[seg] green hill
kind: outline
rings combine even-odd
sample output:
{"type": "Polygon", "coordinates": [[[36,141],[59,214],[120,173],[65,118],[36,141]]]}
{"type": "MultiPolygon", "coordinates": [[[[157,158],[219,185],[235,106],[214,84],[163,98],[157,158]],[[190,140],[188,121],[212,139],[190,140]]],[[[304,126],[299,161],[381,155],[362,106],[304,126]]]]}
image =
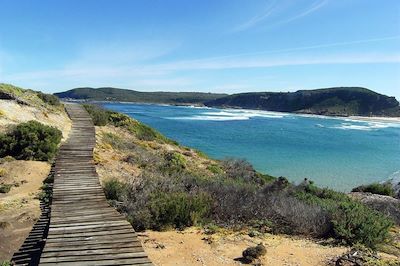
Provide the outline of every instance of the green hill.
{"type": "Polygon", "coordinates": [[[227,96],[227,94],[201,93],[199,92],[142,92],[131,90],[108,87],[96,88],[85,87],[83,88],[77,88],[59,93],[54,94],[60,98],[66,98],[83,100],[102,101],[119,101],[130,102],[153,103],[178,104],[202,104],[206,101],[210,101],[222,97],[227,96]]]}
{"type": "Polygon", "coordinates": [[[272,111],[289,112],[312,114],[325,115],[348,116],[352,115],[369,116],[400,116],[400,111],[399,102],[393,97],[386,96],[364,88],[356,87],[338,87],[336,88],[331,88],[312,90],[301,90],[294,92],[280,93],[268,92],[240,93],[231,95],[206,102],[205,105],[212,107],[228,107],[233,108],[256,109],[272,111]]]}

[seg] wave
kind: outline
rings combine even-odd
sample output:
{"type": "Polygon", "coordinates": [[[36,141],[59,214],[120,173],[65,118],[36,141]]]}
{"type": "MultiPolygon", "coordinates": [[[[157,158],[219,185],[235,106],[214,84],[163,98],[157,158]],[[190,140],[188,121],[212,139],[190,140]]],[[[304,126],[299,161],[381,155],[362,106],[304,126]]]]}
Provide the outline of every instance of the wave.
{"type": "Polygon", "coordinates": [[[255,117],[268,118],[282,118],[290,116],[289,114],[285,114],[273,112],[264,111],[248,110],[229,110],[225,109],[220,111],[210,111],[208,110],[204,112],[192,116],[182,117],[171,117],[168,119],[187,120],[192,120],[215,121],[225,121],[244,120],[248,120],[255,117]]]}
{"type": "Polygon", "coordinates": [[[387,128],[399,128],[400,124],[394,123],[371,122],[365,122],[351,123],[345,122],[347,123],[342,123],[339,125],[331,127],[332,128],[346,130],[355,130],[370,131],[382,129],[387,128]]]}
{"type": "Polygon", "coordinates": [[[237,116],[202,116],[198,115],[200,116],[181,117],[170,117],[167,119],[182,120],[192,120],[211,121],[228,121],[243,120],[247,120],[251,119],[249,117],[237,116]]]}

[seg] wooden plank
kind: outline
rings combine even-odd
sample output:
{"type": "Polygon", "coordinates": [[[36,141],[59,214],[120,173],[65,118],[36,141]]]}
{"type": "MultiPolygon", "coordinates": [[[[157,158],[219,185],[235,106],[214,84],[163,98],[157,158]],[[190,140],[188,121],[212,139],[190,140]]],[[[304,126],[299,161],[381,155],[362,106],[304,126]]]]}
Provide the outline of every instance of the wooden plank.
{"type": "Polygon", "coordinates": [[[51,246],[47,247],[46,251],[48,252],[52,252],[57,251],[57,252],[70,251],[85,250],[94,249],[107,249],[112,248],[133,247],[142,247],[141,242],[139,241],[125,241],[127,242],[109,243],[95,243],[83,245],[69,245],[51,247],[51,246]]]}
{"type": "Polygon", "coordinates": [[[51,242],[51,241],[46,243],[46,252],[48,247],[50,249],[55,248],[60,249],[68,247],[73,247],[73,248],[90,246],[95,245],[99,245],[103,246],[115,244],[135,243],[139,243],[140,245],[140,241],[136,238],[118,238],[120,239],[92,240],[94,239],[85,240],[81,241],[78,246],[75,241],[70,242],[66,241],[60,242],[51,242]]]}
{"type": "MultiPolygon", "coordinates": [[[[149,261],[145,252],[128,252],[130,253],[109,254],[87,255],[78,255],[62,257],[41,257],[41,261],[42,263],[55,262],[70,262],[74,261],[78,262],[82,261],[105,260],[124,259],[141,258],[145,258],[147,263],[149,261]]],[[[96,264],[91,264],[94,265],[96,264]]]]}
{"type": "Polygon", "coordinates": [[[106,260],[94,260],[86,262],[85,261],[75,262],[68,262],[48,263],[41,263],[41,265],[51,266],[53,265],[70,266],[68,265],[75,266],[91,266],[95,265],[99,266],[108,265],[108,266],[115,265],[132,265],[149,266],[153,266],[153,264],[147,259],[117,259],[119,260],[114,260],[110,261],[106,260]]]}
{"type": "Polygon", "coordinates": [[[130,253],[143,253],[144,251],[142,247],[126,247],[120,246],[122,247],[110,248],[93,249],[79,250],[68,250],[58,251],[48,252],[44,254],[43,254],[42,258],[55,257],[66,257],[75,256],[96,255],[105,255],[109,254],[130,253]]]}
{"type": "MultiPolygon", "coordinates": [[[[86,111],[82,106],[75,104],[67,104],[66,109],[73,123],[68,140],[61,146],[53,168],[54,177],[51,219],[45,246],[41,256],[40,265],[152,265],[144,251],[133,229],[123,216],[108,204],[100,184],[93,159],[93,151],[96,141],[93,123],[86,111]]],[[[33,240],[41,238],[39,234],[30,236],[33,240]]]]}

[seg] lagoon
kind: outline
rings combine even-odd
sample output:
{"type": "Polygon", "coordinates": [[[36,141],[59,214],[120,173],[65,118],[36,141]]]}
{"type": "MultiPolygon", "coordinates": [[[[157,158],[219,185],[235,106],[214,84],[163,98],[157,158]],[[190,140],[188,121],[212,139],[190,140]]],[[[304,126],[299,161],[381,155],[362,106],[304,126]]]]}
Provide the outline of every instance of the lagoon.
{"type": "Polygon", "coordinates": [[[391,177],[400,177],[400,122],[364,121],[352,119],[302,115],[252,110],[225,109],[143,104],[119,103],[104,103],[103,107],[124,113],[158,130],[165,135],[183,145],[198,149],[215,159],[222,159],[228,157],[244,158],[251,162],[258,171],[276,176],[284,176],[297,183],[306,178],[313,180],[319,186],[332,188],[342,191],[349,191],[355,186],[368,183],[384,181],[391,177]]]}

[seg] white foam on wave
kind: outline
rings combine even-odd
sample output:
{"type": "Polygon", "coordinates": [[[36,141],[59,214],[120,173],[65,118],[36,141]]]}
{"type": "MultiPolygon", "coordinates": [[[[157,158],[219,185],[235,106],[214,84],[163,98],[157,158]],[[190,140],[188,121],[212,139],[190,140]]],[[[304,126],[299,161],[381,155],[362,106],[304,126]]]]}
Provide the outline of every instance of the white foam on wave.
{"type": "Polygon", "coordinates": [[[351,122],[355,122],[351,120],[344,120],[349,122],[342,123],[339,125],[331,127],[336,129],[351,130],[355,130],[370,131],[382,129],[387,128],[399,128],[400,124],[394,123],[371,122],[365,122],[349,123],[351,122]]]}
{"type": "Polygon", "coordinates": [[[194,120],[211,121],[228,121],[243,120],[247,120],[251,118],[239,116],[207,116],[197,115],[199,116],[181,117],[175,117],[170,119],[183,120],[194,120]]]}
{"type": "Polygon", "coordinates": [[[273,112],[264,111],[250,110],[232,110],[224,109],[226,110],[216,111],[218,110],[212,111],[208,110],[199,114],[191,116],[185,117],[172,117],[169,119],[187,120],[220,121],[248,120],[255,117],[270,118],[282,118],[290,115],[288,114],[279,113],[273,112]]]}

